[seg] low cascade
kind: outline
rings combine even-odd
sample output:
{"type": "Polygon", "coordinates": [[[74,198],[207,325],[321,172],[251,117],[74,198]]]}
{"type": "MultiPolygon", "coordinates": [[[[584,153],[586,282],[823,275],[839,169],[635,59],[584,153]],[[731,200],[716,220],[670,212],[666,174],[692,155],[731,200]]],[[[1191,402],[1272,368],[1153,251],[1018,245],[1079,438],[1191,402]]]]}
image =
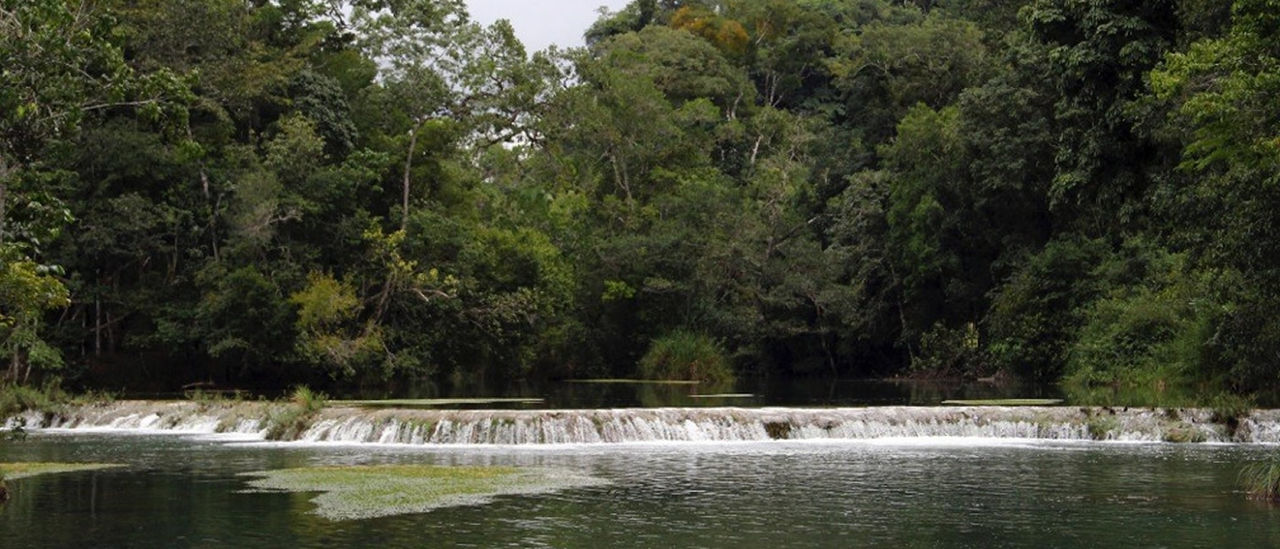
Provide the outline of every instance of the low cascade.
{"type": "MultiPolygon", "coordinates": [[[[914,407],[822,408],[673,408],[569,410],[453,410],[328,408],[307,417],[303,429],[290,431],[291,440],[334,443],[427,444],[571,444],[698,441],[742,441],[943,437],[971,437],[1017,439],[1280,443],[1280,410],[1257,411],[1230,426],[1213,421],[1211,411],[1198,409],[1138,409],[1062,407],[914,407]]],[[[84,407],[59,414],[32,412],[25,415],[27,428],[189,433],[229,433],[264,438],[279,418],[296,418],[286,403],[242,402],[213,403],[124,401],[84,407]]]]}

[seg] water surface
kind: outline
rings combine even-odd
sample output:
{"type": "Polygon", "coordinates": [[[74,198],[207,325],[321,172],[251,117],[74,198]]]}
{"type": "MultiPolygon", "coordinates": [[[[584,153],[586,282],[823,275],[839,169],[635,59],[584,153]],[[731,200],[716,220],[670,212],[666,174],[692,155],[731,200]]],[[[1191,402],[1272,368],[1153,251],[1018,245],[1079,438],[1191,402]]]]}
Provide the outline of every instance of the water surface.
{"type": "Polygon", "coordinates": [[[16,498],[0,511],[0,539],[25,547],[117,546],[128,547],[329,547],[341,546],[556,547],[1261,547],[1280,545],[1280,514],[1274,507],[1246,500],[1234,486],[1239,466],[1277,451],[1271,446],[1016,442],[972,439],[903,439],[855,442],[803,442],[631,444],[542,447],[434,447],[275,445],[178,436],[39,433],[24,442],[0,446],[0,459],[11,461],[86,461],[127,463],[123,469],[39,477],[12,482],[16,498]],[[609,479],[611,485],[546,495],[503,497],[491,504],[369,520],[332,522],[310,514],[309,494],[247,493],[240,472],[320,464],[372,464],[376,463],[548,466],[573,469],[609,479]]]}

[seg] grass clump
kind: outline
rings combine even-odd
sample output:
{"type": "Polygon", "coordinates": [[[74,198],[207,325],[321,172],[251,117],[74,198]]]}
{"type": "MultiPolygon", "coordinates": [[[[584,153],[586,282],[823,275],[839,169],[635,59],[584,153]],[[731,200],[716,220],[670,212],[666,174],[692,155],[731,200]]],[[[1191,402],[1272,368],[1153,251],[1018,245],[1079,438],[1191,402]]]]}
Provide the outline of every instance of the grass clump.
{"type": "Polygon", "coordinates": [[[704,382],[716,384],[731,383],[734,378],[733,371],[720,342],[706,335],[682,329],[670,333],[653,341],[648,350],[639,363],[639,371],[642,377],[650,379],[669,380],[684,380],[704,382]]]}
{"type": "Polygon", "coordinates": [[[314,513],[330,520],[362,519],[401,514],[420,513],[443,507],[488,503],[495,496],[539,494],[572,488],[604,484],[601,479],[557,470],[507,467],[462,467],[415,465],[381,465],[377,466],[320,466],[247,473],[243,475],[261,477],[248,483],[255,489],[297,492],[322,492],[311,500],[317,506],[314,513]]]}
{"type": "Polygon", "coordinates": [[[325,406],[327,399],[327,394],[314,392],[308,386],[297,386],[289,398],[293,404],[303,410],[312,413],[317,412],[325,406]]]}
{"type": "Polygon", "coordinates": [[[1212,411],[1211,421],[1226,425],[1233,433],[1241,420],[1250,414],[1255,407],[1252,397],[1232,394],[1224,392],[1214,396],[1208,401],[1208,406],[1212,411]]]}
{"type": "Polygon", "coordinates": [[[308,429],[318,412],[326,406],[327,397],[322,393],[318,393],[305,386],[297,386],[291,395],[288,403],[284,406],[275,408],[268,412],[267,422],[269,426],[265,435],[268,440],[292,440],[308,429]]]}
{"type": "Polygon", "coordinates": [[[1114,416],[1098,414],[1096,415],[1090,415],[1086,422],[1086,427],[1090,437],[1096,440],[1106,440],[1111,437],[1114,432],[1118,430],[1119,426],[1119,422],[1114,416]]]}
{"type": "Polygon", "coordinates": [[[1240,483],[1250,498],[1255,499],[1275,501],[1280,500],[1280,461],[1274,459],[1266,462],[1253,463],[1245,466],[1241,471],[1239,478],[1240,483]]]}
{"type": "Polygon", "coordinates": [[[1184,422],[1178,422],[1165,429],[1162,437],[1162,441],[1174,443],[1199,443],[1207,441],[1207,437],[1204,432],[1192,425],[1184,422]]]}

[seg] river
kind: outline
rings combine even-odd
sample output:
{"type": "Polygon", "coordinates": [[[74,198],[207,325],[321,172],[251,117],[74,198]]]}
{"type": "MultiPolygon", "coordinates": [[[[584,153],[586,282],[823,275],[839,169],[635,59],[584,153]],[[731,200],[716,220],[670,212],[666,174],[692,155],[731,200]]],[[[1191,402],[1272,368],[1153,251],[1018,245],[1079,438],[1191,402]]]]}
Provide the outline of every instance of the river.
{"type": "Polygon", "coordinates": [[[787,547],[1267,547],[1280,545],[1280,511],[1245,498],[1234,482],[1241,465],[1277,451],[1267,444],[1190,444],[1002,439],[971,437],[897,437],[857,440],[625,443],[545,445],[396,445],[254,441],[239,435],[132,434],[70,431],[34,432],[26,441],[0,445],[0,461],[120,462],[124,468],[27,478],[10,482],[16,497],[0,511],[0,545],[19,547],[787,547]],[[545,466],[575,470],[609,480],[607,485],[533,496],[504,496],[489,504],[367,520],[331,521],[314,516],[309,494],[248,493],[242,472],[320,464],[383,464],[387,463],[545,466]]]}

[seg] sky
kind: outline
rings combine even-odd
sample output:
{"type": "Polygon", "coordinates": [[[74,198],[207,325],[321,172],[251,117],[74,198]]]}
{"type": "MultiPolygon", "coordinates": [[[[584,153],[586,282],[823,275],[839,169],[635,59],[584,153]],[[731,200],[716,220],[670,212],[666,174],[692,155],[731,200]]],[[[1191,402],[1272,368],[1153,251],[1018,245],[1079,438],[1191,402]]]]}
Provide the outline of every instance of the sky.
{"type": "Polygon", "coordinates": [[[597,19],[597,11],[602,5],[615,12],[626,5],[630,0],[466,0],[473,20],[487,25],[498,19],[507,19],[511,21],[517,35],[530,53],[544,49],[553,43],[561,47],[574,47],[583,45],[582,33],[597,19]]]}

